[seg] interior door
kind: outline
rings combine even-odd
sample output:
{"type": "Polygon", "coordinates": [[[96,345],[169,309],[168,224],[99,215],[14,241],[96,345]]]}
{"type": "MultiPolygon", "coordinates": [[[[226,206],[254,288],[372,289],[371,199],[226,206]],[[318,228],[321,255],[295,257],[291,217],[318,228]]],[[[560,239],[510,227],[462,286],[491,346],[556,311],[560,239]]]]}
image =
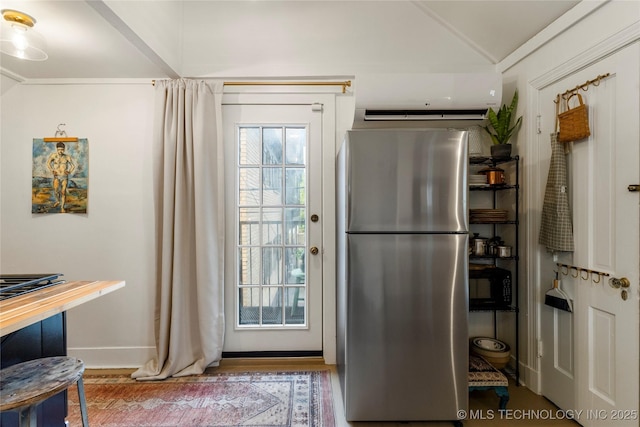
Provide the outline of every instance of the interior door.
{"type": "Polygon", "coordinates": [[[225,305],[226,326],[224,352],[265,352],[322,351],[322,232],[320,215],[321,209],[321,111],[312,111],[311,105],[223,105],[227,189],[226,198],[226,219],[227,223],[225,305]]]}
{"type": "Polygon", "coordinates": [[[544,350],[542,368],[543,394],[564,409],[578,409],[584,411],[578,420],[584,426],[638,426],[639,384],[639,304],[638,293],[640,254],[640,219],[638,193],[628,192],[627,185],[640,183],[639,124],[639,90],[640,48],[637,43],[544,90],[548,93],[541,99],[554,99],[555,95],[597,76],[610,73],[598,86],[590,86],[587,92],[581,92],[589,109],[589,118],[592,135],[589,139],[574,143],[569,157],[569,183],[573,211],[575,247],[574,255],[561,257],[560,262],[579,267],[584,270],[561,269],[560,275],[565,289],[573,299],[574,308],[571,314],[544,307],[542,311],[544,350]],[[590,273],[589,269],[605,273],[609,277],[590,273]],[[616,282],[608,279],[624,278],[629,281],[616,282]]]}

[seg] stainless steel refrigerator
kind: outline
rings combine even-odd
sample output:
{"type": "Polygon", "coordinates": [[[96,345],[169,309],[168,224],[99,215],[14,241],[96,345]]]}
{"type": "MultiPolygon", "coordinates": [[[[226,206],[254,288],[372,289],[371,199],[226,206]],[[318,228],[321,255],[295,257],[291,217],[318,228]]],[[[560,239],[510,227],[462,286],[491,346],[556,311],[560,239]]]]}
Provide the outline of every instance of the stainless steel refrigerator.
{"type": "Polygon", "coordinates": [[[347,421],[363,421],[458,420],[458,411],[468,409],[468,297],[467,136],[466,131],[390,129],[350,130],[338,155],[337,170],[337,242],[337,333],[338,367],[347,421]]]}

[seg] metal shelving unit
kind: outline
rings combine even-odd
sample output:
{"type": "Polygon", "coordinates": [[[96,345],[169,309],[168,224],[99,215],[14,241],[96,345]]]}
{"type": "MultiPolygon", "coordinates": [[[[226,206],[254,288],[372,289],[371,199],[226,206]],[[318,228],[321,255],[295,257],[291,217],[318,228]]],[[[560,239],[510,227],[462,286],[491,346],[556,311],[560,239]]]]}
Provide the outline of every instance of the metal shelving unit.
{"type": "Polygon", "coordinates": [[[501,202],[497,199],[499,194],[506,194],[508,199],[513,201],[514,205],[512,214],[513,218],[503,221],[470,221],[472,231],[475,225],[486,226],[491,230],[492,237],[498,235],[498,231],[506,227],[512,227],[512,254],[508,257],[500,257],[496,255],[483,255],[479,256],[469,255],[470,262],[477,261],[483,262],[495,269],[501,268],[511,273],[511,303],[507,305],[501,304],[474,304],[470,299],[470,311],[489,311],[493,313],[494,331],[494,337],[497,338],[497,317],[499,312],[506,312],[513,313],[515,325],[515,376],[516,386],[519,382],[519,297],[518,293],[519,265],[519,221],[520,163],[519,156],[503,159],[487,157],[470,157],[470,164],[478,166],[482,165],[495,167],[501,164],[512,166],[513,173],[509,175],[509,180],[506,184],[486,186],[470,186],[469,192],[485,192],[492,198],[491,203],[495,210],[501,202]]]}

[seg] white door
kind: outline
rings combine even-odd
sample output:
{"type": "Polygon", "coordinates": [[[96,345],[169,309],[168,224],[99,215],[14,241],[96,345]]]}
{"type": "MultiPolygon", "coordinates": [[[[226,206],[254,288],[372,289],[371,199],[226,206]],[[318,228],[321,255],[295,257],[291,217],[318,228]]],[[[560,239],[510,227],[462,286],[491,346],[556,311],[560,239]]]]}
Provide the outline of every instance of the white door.
{"type": "Polygon", "coordinates": [[[544,307],[541,314],[544,349],[542,365],[542,393],[564,409],[583,410],[577,421],[584,426],[639,426],[639,329],[640,233],[639,195],[628,191],[628,185],[640,183],[639,123],[640,47],[635,44],[545,89],[541,99],[554,99],[555,95],[600,75],[611,74],[597,86],[590,86],[587,92],[580,92],[589,108],[591,138],[574,144],[569,158],[569,179],[574,223],[575,251],[572,256],[564,256],[558,261],[587,270],[560,270],[563,287],[573,297],[574,311],[570,314],[544,307]],[[608,274],[612,278],[629,280],[629,287],[612,287],[608,278],[587,271],[593,270],[608,274]]]}
{"type": "Polygon", "coordinates": [[[225,308],[226,326],[224,352],[307,351],[322,351],[322,242],[321,199],[322,111],[312,111],[311,105],[223,105],[223,112],[227,192],[226,197],[226,261],[225,308]]]}

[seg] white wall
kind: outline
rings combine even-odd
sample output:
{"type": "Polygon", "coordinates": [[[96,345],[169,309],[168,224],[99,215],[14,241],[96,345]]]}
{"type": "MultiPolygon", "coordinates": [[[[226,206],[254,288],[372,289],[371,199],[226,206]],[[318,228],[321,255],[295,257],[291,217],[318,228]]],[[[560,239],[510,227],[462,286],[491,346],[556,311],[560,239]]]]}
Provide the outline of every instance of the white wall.
{"type": "MultiPolygon", "coordinates": [[[[100,280],[121,279],[127,281],[124,288],[68,311],[68,352],[83,359],[88,367],[139,367],[155,354],[154,330],[155,304],[155,254],[151,141],[153,125],[153,87],[149,82],[123,81],[112,82],[49,84],[17,84],[5,92],[1,98],[0,195],[0,273],[38,273],[61,272],[67,280],[100,280]],[[89,138],[89,198],[87,214],[31,214],[32,139],[54,135],[58,123],[64,123],[68,135],[89,138]]],[[[336,151],[353,121],[353,97],[348,94],[337,97],[335,146],[330,149],[336,151]]],[[[333,287],[335,282],[331,276],[325,286],[333,287]]],[[[329,361],[336,355],[326,354],[329,361]]]]}
{"type": "Polygon", "coordinates": [[[121,279],[126,281],[125,288],[70,310],[68,314],[68,345],[71,354],[80,355],[90,367],[107,366],[139,366],[151,357],[155,348],[153,324],[155,302],[152,179],[150,151],[153,107],[153,88],[149,81],[134,84],[16,85],[2,95],[0,175],[1,191],[0,206],[0,272],[5,273],[64,273],[66,280],[84,280],[121,279]],[[87,214],[31,214],[32,139],[53,136],[59,123],[66,123],[66,134],[89,139],[89,186],[87,214]]]}
{"type": "Polygon", "coordinates": [[[6,76],[2,74],[0,74],[0,95],[5,93],[6,92],[14,86],[19,83],[18,81],[6,76]]]}

